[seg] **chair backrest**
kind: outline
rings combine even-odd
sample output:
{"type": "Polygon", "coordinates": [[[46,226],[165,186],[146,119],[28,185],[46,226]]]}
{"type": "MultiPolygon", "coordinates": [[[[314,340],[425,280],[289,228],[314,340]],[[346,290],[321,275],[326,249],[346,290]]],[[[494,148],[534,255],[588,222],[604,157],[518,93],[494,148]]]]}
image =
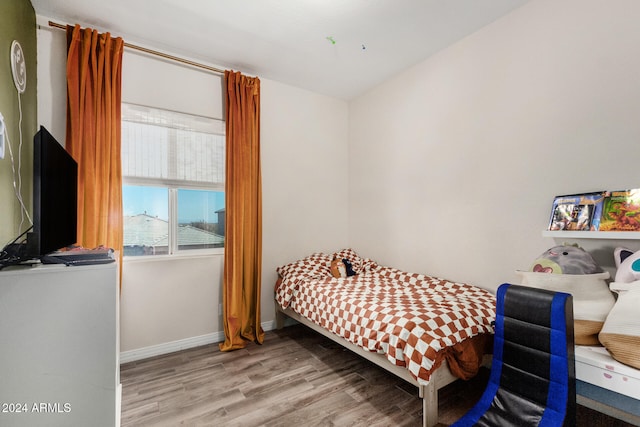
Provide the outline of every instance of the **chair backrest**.
{"type": "Polygon", "coordinates": [[[503,284],[498,288],[497,295],[493,362],[489,382],[480,402],[466,416],[477,417],[472,424],[490,426],[575,426],[575,371],[573,325],[573,305],[571,295],[564,293],[517,285],[503,284]]]}

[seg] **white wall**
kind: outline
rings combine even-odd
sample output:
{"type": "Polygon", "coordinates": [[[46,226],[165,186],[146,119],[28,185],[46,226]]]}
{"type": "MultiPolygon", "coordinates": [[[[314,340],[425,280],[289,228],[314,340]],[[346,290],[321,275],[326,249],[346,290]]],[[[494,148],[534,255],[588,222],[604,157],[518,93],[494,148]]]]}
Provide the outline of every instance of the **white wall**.
{"type": "MultiPolygon", "coordinates": [[[[263,199],[263,271],[261,320],[267,329],[275,317],[273,294],[277,266],[317,250],[334,251],[347,245],[348,196],[347,165],[348,110],[346,102],[319,95],[261,78],[261,140],[263,199]]],[[[121,349],[124,361],[222,339],[222,319],[217,310],[220,302],[223,259],[221,255],[143,259],[124,259],[121,304],[121,349]]],[[[222,116],[221,76],[126,50],[123,60],[123,100],[214,117],[222,116]]],[[[38,109],[40,121],[63,142],[65,134],[66,96],[65,70],[66,45],[64,32],[47,26],[47,18],[37,17],[41,26],[38,30],[38,109]]]]}
{"type": "Polygon", "coordinates": [[[273,286],[277,278],[276,267],[318,251],[331,252],[347,247],[348,237],[347,223],[348,217],[348,179],[347,164],[348,108],[346,102],[299,89],[269,80],[261,80],[261,142],[263,194],[263,258],[262,281],[262,321],[274,319],[275,309],[273,295],[273,286]]]}
{"type": "MultiPolygon", "coordinates": [[[[532,261],[546,249],[562,242],[540,236],[548,224],[552,199],[556,195],[596,190],[640,187],[638,160],[640,156],[640,33],[636,17],[640,15],[640,2],[629,0],[536,0],[370,91],[350,104],[349,177],[349,243],[362,253],[386,264],[492,288],[506,281],[515,280],[515,269],[528,269],[532,261]]],[[[587,250],[595,250],[599,262],[612,264],[612,247],[621,242],[579,241],[587,250]]]]}
{"type": "MultiPolygon", "coordinates": [[[[160,256],[142,259],[125,259],[123,263],[120,314],[120,344],[122,352],[162,353],[162,349],[171,350],[187,347],[185,340],[193,341],[197,344],[216,341],[218,331],[222,329],[218,306],[221,301],[221,290],[223,255],[216,256],[192,256],[169,259],[160,256]]],[[[137,358],[124,354],[124,361],[137,358]]]]}

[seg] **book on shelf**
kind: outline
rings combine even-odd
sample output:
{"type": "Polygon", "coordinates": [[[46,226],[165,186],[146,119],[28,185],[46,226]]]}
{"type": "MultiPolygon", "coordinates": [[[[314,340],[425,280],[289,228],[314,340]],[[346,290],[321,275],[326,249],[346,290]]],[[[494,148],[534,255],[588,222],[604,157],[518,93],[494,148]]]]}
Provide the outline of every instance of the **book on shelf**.
{"type": "Polygon", "coordinates": [[[608,191],[606,192],[603,204],[601,221],[599,231],[640,231],[640,189],[629,189],[631,190],[608,191]]]}
{"type": "Polygon", "coordinates": [[[570,231],[595,231],[599,230],[600,222],[605,195],[605,191],[597,192],[557,196],[554,198],[548,230],[553,231],[563,230],[570,231]]]}

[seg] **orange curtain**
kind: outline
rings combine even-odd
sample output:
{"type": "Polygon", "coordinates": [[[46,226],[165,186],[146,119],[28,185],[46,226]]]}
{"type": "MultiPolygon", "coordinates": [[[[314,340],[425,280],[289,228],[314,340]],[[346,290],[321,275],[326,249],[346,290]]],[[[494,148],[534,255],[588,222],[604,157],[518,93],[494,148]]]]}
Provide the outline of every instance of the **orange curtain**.
{"type": "Polygon", "coordinates": [[[226,93],[226,168],[225,201],[226,205],[225,248],[223,283],[223,323],[225,335],[225,342],[220,344],[220,350],[227,351],[242,348],[250,341],[262,344],[264,335],[260,322],[262,227],[262,213],[260,157],[260,82],[258,78],[250,78],[237,72],[225,71],[226,93]]]}
{"type": "Polygon", "coordinates": [[[78,244],[90,249],[102,245],[118,250],[122,256],[123,229],[121,155],[121,68],[124,43],[121,38],[111,38],[109,33],[101,34],[91,29],[82,29],[78,25],[67,27],[67,115],[66,148],[78,163],[78,244]]]}

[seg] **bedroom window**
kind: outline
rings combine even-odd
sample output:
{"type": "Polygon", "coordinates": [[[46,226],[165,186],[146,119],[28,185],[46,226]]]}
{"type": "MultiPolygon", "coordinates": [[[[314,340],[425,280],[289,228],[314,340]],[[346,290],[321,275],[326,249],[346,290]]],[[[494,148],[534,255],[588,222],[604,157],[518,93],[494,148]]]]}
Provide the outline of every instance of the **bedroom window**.
{"type": "Polygon", "coordinates": [[[159,255],[220,251],[224,246],[225,207],[224,203],[225,149],[224,122],[215,119],[136,105],[122,103],[122,160],[124,227],[124,256],[159,255]]]}

